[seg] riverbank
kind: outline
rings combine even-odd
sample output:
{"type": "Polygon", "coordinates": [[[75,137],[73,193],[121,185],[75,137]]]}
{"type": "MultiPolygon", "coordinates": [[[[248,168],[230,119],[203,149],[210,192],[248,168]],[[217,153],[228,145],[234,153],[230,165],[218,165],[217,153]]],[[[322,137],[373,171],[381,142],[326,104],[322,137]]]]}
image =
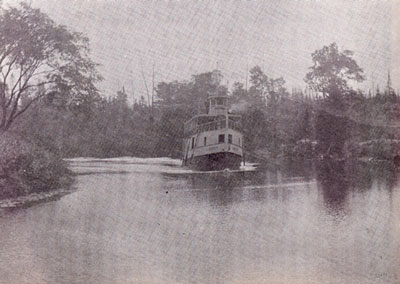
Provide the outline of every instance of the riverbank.
{"type": "Polygon", "coordinates": [[[51,200],[56,200],[67,194],[71,193],[74,190],[70,187],[65,188],[61,188],[47,192],[33,193],[26,195],[20,196],[13,198],[0,199],[0,210],[5,209],[20,208],[27,207],[44,202],[53,201],[51,200]]]}
{"type": "MultiPolygon", "coordinates": [[[[165,163],[176,168],[180,166],[180,161],[161,158],[154,158],[150,160],[142,158],[127,158],[99,159],[95,158],[89,159],[84,158],[64,159],[54,151],[49,150],[42,146],[27,141],[16,135],[7,134],[0,136],[0,146],[2,150],[0,154],[0,208],[11,208],[28,206],[58,198],[70,192],[75,176],[81,174],[75,169],[71,169],[71,161],[80,161],[78,160],[105,162],[116,162],[120,164],[133,163],[165,163]]],[[[295,147],[289,155],[282,155],[276,158],[272,158],[269,152],[260,150],[248,155],[249,160],[257,163],[259,168],[267,168],[276,169],[289,166],[294,163],[309,165],[320,158],[312,149],[312,142],[302,151],[295,147]]],[[[394,165],[393,160],[389,158],[396,148],[393,141],[384,141],[377,143],[360,143],[357,153],[348,160],[356,161],[373,166],[378,163],[394,165]]],[[[118,172],[123,172],[124,168],[118,168],[118,172]]]]}

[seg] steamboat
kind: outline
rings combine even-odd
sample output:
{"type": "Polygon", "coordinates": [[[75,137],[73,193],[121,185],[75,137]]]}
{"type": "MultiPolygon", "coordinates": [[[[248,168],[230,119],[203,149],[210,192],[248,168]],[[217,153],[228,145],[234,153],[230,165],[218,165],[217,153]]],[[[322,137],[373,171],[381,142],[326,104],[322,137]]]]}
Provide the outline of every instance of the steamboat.
{"type": "Polygon", "coordinates": [[[203,171],[238,170],[243,160],[243,136],[241,132],[241,116],[232,114],[228,111],[228,96],[223,95],[208,96],[207,105],[208,113],[195,116],[184,124],[183,159],[183,165],[196,170],[203,171]]]}

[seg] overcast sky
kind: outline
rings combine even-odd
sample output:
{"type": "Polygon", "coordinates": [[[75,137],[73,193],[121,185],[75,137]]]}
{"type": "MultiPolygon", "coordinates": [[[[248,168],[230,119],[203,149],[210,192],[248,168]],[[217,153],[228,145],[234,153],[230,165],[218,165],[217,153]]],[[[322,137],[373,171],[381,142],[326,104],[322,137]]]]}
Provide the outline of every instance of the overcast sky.
{"type": "MultiPolygon", "coordinates": [[[[308,67],[312,65],[311,53],[333,42],[337,43],[340,48],[354,50],[356,62],[364,69],[367,81],[357,87],[367,90],[374,84],[380,84],[382,90],[386,83],[387,73],[390,69],[395,90],[399,89],[400,67],[400,42],[395,26],[399,27],[400,0],[374,1],[361,0],[353,1],[332,0],[296,1],[268,0],[244,1],[139,1],[117,0],[31,0],[32,6],[40,8],[57,22],[84,33],[89,37],[92,49],[92,58],[103,66],[99,69],[106,80],[98,86],[107,95],[111,95],[124,86],[130,96],[134,90],[135,96],[145,95],[144,83],[141,73],[143,69],[148,85],[151,89],[152,68],[155,64],[155,82],[190,79],[190,75],[213,70],[218,67],[225,77],[225,83],[231,84],[236,81],[245,82],[247,66],[261,65],[267,75],[274,77],[284,76],[288,90],[294,87],[305,88],[303,79],[308,67]]],[[[5,2],[15,4],[15,0],[5,2]]]]}

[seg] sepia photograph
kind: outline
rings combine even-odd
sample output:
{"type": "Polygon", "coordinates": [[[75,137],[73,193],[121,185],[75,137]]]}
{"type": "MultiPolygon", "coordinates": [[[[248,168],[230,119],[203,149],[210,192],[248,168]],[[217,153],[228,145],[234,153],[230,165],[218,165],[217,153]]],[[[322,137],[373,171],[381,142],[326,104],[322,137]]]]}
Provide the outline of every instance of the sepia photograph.
{"type": "Polygon", "coordinates": [[[400,284],[400,0],[0,0],[0,284],[400,284]]]}

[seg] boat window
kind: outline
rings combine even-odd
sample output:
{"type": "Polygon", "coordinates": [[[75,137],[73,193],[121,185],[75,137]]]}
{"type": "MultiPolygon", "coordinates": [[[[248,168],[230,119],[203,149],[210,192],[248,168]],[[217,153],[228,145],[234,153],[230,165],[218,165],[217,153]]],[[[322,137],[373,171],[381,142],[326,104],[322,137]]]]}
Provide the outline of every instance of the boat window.
{"type": "Polygon", "coordinates": [[[224,103],[223,102],[223,98],[217,98],[217,105],[223,105],[224,103]]]}
{"type": "Polygon", "coordinates": [[[207,144],[207,137],[204,137],[204,146],[208,145],[207,144]]]}
{"type": "Polygon", "coordinates": [[[194,147],[195,138],[193,137],[192,137],[192,150],[194,147]]]}
{"type": "Polygon", "coordinates": [[[240,136],[238,139],[238,144],[240,147],[240,136]]]}
{"type": "Polygon", "coordinates": [[[228,134],[228,143],[231,144],[232,144],[232,135],[230,134],[228,134]]]}
{"type": "Polygon", "coordinates": [[[218,137],[218,142],[221,143],[225,143],[225,135],[224,134],[220,134],[218,137]]]}

